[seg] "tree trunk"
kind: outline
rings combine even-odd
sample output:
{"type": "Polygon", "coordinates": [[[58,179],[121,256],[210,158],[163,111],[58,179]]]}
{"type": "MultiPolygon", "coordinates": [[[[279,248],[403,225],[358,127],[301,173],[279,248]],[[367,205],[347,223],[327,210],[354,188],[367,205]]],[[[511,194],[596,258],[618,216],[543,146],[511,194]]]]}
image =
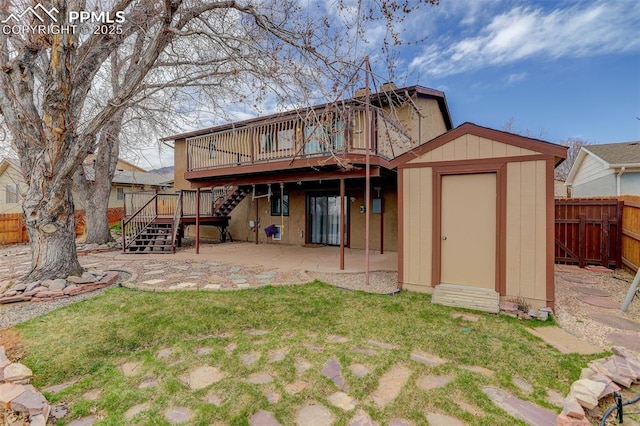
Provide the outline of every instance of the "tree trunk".
{"type": "Polygon", "coordinates": [[[25,197],[23,205],[24,218],[31,244],[32,252],[32,269],[23,279],[23,281],[33,281],[46,279],[65,278],[70,275],[77,275],[82,272],[82,268],[77,259],[75,240],[75,222],[74,207],[70,181],[56,186],[46,179],[41,179],[37,186],[32,183],[25,197]]]}
{"type": "MultiPolygon", "coordinates": [[[[108,202],[109,194],[106,198],[106,201],[103,197],[90,197],[93,198],[103,198],[102,200],[96,200],[96,202],[92,199],[87,201],[87,208],[85,209],[86,225],[86,236],[85,243],[90,244],[104,244],[114,241],[109,228],[107,210],[108,212],[108,202]]],[[[97,195],[97,191],[95,191],[93,195],[97,195]]]]}

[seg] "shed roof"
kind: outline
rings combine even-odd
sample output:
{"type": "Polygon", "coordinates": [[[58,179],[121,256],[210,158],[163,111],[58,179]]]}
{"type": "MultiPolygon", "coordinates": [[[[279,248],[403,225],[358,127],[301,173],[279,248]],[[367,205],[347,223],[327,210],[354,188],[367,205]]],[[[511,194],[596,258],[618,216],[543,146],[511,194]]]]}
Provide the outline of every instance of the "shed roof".
{"type": "Polygon", "coordinates": [[[392,160],[390,164],[394,167],[404,164],[415,158],[436,148],[454,140],[466,134],[471,134],[488,139],[494,140],[502,143],[532,150],[545,154],[552,155],[555,157],[555,165],[560,164],[567,157],[567,148],[560,145],[503,131],[493,129],[468,122],[465,122],[459,126],[429,141],[424,143],[392,160]]]}

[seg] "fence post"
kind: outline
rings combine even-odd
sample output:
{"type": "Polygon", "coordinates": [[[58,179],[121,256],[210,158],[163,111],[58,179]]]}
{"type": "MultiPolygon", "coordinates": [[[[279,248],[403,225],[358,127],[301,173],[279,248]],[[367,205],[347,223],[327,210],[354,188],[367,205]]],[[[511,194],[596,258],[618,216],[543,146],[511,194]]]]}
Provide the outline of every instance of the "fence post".
{"type": "Polygon", "coordinates": [[[606,212],[602,216],[601,244],[602,266],[609,268],[609,251],[610,247],[609,240],[609,230],[610,226],[609,221],[609,216],[606,212]]]}
{"type": "Polygon", "coordinates": [[[623,200],[619,200],[617,204],[617,215],[616,213],[617,231],[616,240],[615,244],[617,248],[616,259],[616,268],[623,268],[622,255],[623,248],[622,247],[623,225],[623,212],[625,203],[623,200]]]}
{"type": "Polygon", "coordinates": [[[579,268],[585,268],[586,248],[586,216],[582,213],[579,217],[579,251],[578,255],[579,259],[579,268]]]}

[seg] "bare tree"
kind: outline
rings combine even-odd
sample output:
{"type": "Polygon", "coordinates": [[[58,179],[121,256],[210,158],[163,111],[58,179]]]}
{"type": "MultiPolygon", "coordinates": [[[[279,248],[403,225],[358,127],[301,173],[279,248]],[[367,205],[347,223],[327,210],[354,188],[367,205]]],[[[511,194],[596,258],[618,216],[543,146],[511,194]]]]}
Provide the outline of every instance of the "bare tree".
{"type": "MultiPolygon", "coordinates": [[[[185,64],[201,69],[212,64],[200,60],[198,52],[182,47],[180,39],[200,40],[210,49],[228,49],[236,65],[228,71],[229,76],[257,67],[266,72],[291,76],[314,76],[317,66],[324,64],[324,79],[335,79],[347,64],[341,60],[346,31],[321,14],[310,13],[294,0],[252,2],[176,0],[114,0],[100,3],[109,17],[119,17],[118,27],[99,25],[88,34],[71,31],[3,31],[0,40],[0,111],[13,137],[12,142],[29,188],[22,205],[32,249],[32,268],[24,279],[33,280],[77,274],[82,270],[76,255],[74,209],[71,188],[72,178],[88,154],[95,151],[100,139],[114,136],[111,125],[122,121],[123,113],[143,90],[161,90],[173,72],[180,72],[174,52],[187,59],[185,64]],[[118,74],[118,84],[99,96],[89,96],[98,87],[100,71],[119,50],[135,52],[136,46],[141,46],[136,60],[118,74]],[[243,54],[248,46],[267,54],[256,64],[243,54]],[[233,35],[219,29],[228,27],[238,28],[233,35]],[[243,34],[242,40],[234,40],[234,35],[243,34]],[[290,70],[282,66],[294,65],[290,70]]],[[[388,22],[413,11],[421,2],[392,1],[368,4],[358,1],[357,10],[367,11],[361,18],[388,22]]],[[[52,0],[49,5],[57,14],[56,27],[72,28],[72,12],[97,9],[83,0],[52,0]]],[[[36,4],[31,1],[1,1],[0,9],[6,23],[11,19],[30,19],[23,12],[36,4]]],[[[397,37],[392,24],[386,27],[391,38],[397,37]]],[[[186,76],[186,81],[199,78],[195,73],[186,76]]],[[[345,9],[352,7],[338,2],[345,9]]]]}
{"type": "Polygon", "coordinates": [[[580,151],[581,147],[588,145],[589,142],[581,138],[576,137],[572,137],[560,142],[560,144],[568,147],[567,157],[555,170],[555,179],[565,181],[567,178],[572,167],[576,160],[577,156],[580,151]]]}

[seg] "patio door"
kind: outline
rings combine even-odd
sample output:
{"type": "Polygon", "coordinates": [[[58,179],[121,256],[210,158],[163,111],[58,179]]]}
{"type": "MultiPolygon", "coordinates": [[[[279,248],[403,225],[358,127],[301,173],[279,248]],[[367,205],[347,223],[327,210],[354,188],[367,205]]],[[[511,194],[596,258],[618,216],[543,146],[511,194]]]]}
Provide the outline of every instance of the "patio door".
{"type": "MultiPolygon", "coordinates": [[[[309,195],[307,204],[308,224],[307,242],[313,244],[333,245],[335,246],[340,245],[340,197],[336,195],[309,195]]],[[[347,197],[344,197],[345,225],[345,234],[344,236],[345,246],[348,245],[347,237],[348,221],[348,208],[347,197]]]]}

